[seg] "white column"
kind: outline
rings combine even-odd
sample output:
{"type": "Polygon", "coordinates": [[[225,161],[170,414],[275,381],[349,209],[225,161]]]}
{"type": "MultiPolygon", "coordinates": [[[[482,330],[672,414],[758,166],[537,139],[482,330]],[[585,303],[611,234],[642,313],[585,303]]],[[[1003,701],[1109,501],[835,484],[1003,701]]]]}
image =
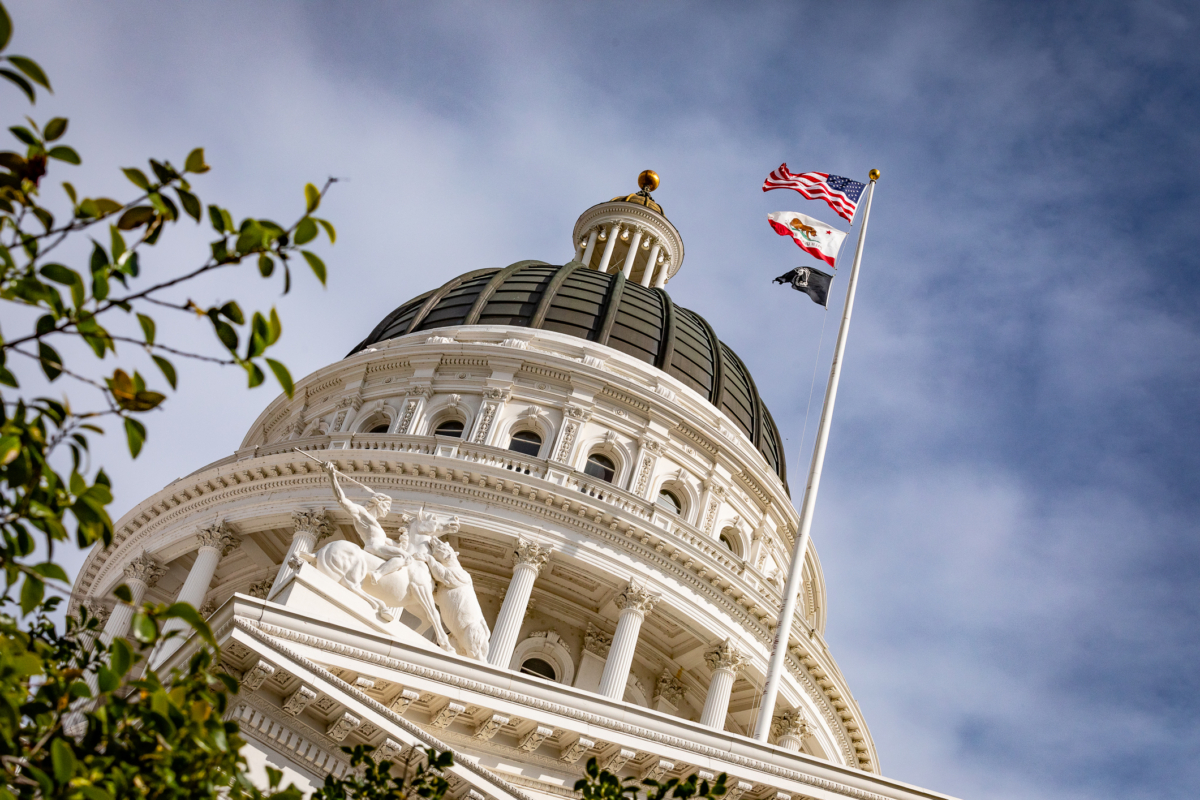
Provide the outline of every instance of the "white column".
{"type": "Polygon", "coordinates": [[[600,683],[599,694],[612,699],[622,700],[624,694],[641,626],[645,617],[659,600],[661,596],[653,594],[636,579],[632,579],[628,585],[617,597],[615,602],[621,612],[600,683]]]}
{"type": "MultiPolygon", "coordinates": [[[[221,558],[240,541],[222,523],[200,529],[198,537],[198,552],[188,576],[174,601],[190,604],[198,609],[205,597],[221,558]]],[[[180,636],[160,645],[150,663],[155,667],[167,660],[182,644],[185,637],[180,636]]],[[[161,631],[163,635],[188,628],[188,624],[179,618],[167,620],[161,631]]]]}
{"type": "Polygon", "coordinates": [[[603,273],[608,271],[608,268],[611,261],[612,254],[621,231],[621,225],[618,223],[611,223],[607,233],[607,238],[601,260],[598,266],[598,271],[603,273]]]}
{"type": "Polygon", "coordinates": [[[662,246],[660,241],[655,240],[652,245],[648,259],[646,263],[640,285],[644,287],[649,287],[653,276],[657,268],[657,260],[662,246]]]}
{"type": "Polygon", "coordinates": [[[745,665],[746,659],[730,639],[705,653],[705,660],[712,672],[712,677],[699,724],[723,730],[730,700],[732,688],[737,675],[745,665]]]}
{"type": "Polygon", "coordinates": [[[313,553],[318,542],[332,532],[324,510],[301,509],[292,512],[294,530],[291,543],[274,580],[266,596],[267,601],[272,599],[283,587],[286,582],[295,574],[296,570],[290,565],[293,559],[303,554],[313,553]]]}
{"type": "Polygon", "coordinates": [[[774,717],[772,728],[772,733],[776,738],[776,743],[785,750],[796,752],[801,750],[804,738],[811,735],[811,728],[802,711],[798,709],[792,709],[774,717]]]}
{"type": "Polygon", "coordinates": [[[635,228],[630,242],[629,247],[622,270],[626,279],[630,278],[634,262],[638,254],[638,249],[644,232],[640,229],[635,228]]]}
{"type": "Polygon", "coordinates": [[[508,667],[528,606],[533,586],[541,568],[546,562],[550,553],[550,548],[522,537],[518,539],[517,546],[513,553],[514,571],[492,633],[488,654],[488,663],[502,667],[508,667]]]}
{"type": "Polygon", "coordinates": [[[585,266],[590,264],[594,251],[596,242],[599,232],[599,227],[595,227],[590,232],[588,236],[586,247],[580,260],[585,266]]]}
{"type": "Polygon", "coordinates": [[[128,633],[134,613],[140,608],[147,590],[155,585],[165,572],[165,568],[153,558],[143,553],[126,565],[123,572],[124,582],[130,590],[132,597],[131,603],[117,601],[100,636],[101,645],[108,645],[114,638],[125,637],[128,633]]]}
{"type": "Polygon", "coordinates": [[[656,288],[664,288],[669,270],[669,261],[665,261],[656,267],[656,273],[653,286],[656,288]]]}

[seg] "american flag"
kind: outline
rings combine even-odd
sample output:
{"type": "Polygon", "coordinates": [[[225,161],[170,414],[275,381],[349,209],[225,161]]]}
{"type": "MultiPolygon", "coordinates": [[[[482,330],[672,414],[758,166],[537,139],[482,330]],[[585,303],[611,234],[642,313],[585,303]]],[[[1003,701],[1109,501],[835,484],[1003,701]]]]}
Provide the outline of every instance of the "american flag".
{"type": "Polygon", "coordinates": [[[839,176],[816,172],[797,174],[790,173],[785,162],[778,169],[770,173],[763,186],[763,191],[785,188],[795,190],[808,199],[821,199],[826,201],[834,211],[849,222],[853,219],[858,201],[865,187],[863,183],[839,176]]]}

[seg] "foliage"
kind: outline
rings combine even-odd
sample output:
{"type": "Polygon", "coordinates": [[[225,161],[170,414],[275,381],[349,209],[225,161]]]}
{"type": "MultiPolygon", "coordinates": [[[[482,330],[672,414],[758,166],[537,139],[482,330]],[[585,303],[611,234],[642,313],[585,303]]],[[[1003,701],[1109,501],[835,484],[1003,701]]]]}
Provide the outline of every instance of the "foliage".
{"type": "Polygon", "coordinates": [[[712,782],[693,774],[684,779],[673,778],[663,782],[644,779],[639,787],[637,777],[628,777],[622,781],[617,775],[599,768],[596,758],[590,758],[585,769],[585,776],[575,783],[574,790],[580,794],[582,800],[636,800],[645,787],[645,800],[666,800],[671,797],[680,800],[714,800],[726,794],[726,774],[722,773],[712,782]]]}
{"type": "MultiPolygon", "coordinates": [[[[276,309],[247,315],[234,298],[204,309],[177,293],[203,275],[225,271],[227,291],[244,272],[281,280],[284,294],[291,288],[291,263],[300,258],[323,284],[327,273],[319,256],[303,248],[323,233],[333,242],[334,226],[314,216],[328,187],[305,186],[302,214],[289,226],[250,216],[237,223],[226,207],[202,203],[192,182],[209,170],[202,148],[191,151],[178,167],[167,160],[149,160],[148,171],[133,167],[121,170],[133,188],[127,199],[85,195],[65,181],[58,202],[43,198],[50,169],[82,163],[78,151],[64,142],[69,123],[63,116],[39,123],[29,117],[9,129],[21,147],[0,153],[0,301],[6,328],[0,338],[0,563],[4,576],[0,616],[0,798],[233,797],[299,798],[294,787],[279,792],[276,773],[267,796],[247,780],[237,723],[223,720],[236,681],[219,668],[217,642],[195,609],[185,604],[136,608],[130,640],[102,635],[99,620],[85,608],[61,625],[52,621],[61,603],[68,577],[55,558],[55,544],[72,541],[79,547],[112,543],[111,482],[103,469],[88,466],[89,438],[107,418],[122,427],[132,456],[137,457],[148,433],[143,418],[167,399],[127,362],[99,370],[95,363],[118,358],[118,346],[147,353],[171,391],[179,387],[174,359],[185,358],[244,368],[250,387],[262,384],[269,370],[290,396],[294,387],[287,368],[266,355],[283,330],[276,309]],[[169,229],[186,219],[210,224],[215,234],[207,253],[188,270],[172,275],[141,261],[169,229]],[[182,619],[204,644],[182,668],[164,677],[144,668],[166,621],[182,619]],[[213,332],[220,357],[163,342],[157,333],[156,312],[199,316],[213,332]],[[71,382],[95,398],[94,408],[76,409],[67,398],[26,397],[11,367],[13,357],[38,365],[49,382],[71,382]],[[69,365],[63,353],[82,352],[69,365]]],[[[50,80],[32,59],[7,53],[13,24],[0,4],[0,74],[35,103],[38,90],[51,91],[50,80]]],[[[128,586],[114,592],[123,604],[134,600],[128,586]]]]}
{"type": "Polygon", "coordinates": [[[443,772],[453,764],[452,752],[439,753],[431,748],[422,752],[414,748],[409,750],[403,761],[396,763],[386,760],[375,763],[370,746],[358,745],[353,747],[343,747],[342,750],[350,755],[351,768],[341,780],[327,775],[324,785],[313,793],[311,800],[408,800],[412,797],[427,800],[442,800],[450,785],[443,772]],[[392,766],[399,767],[400,777],[391,774],[392,766]]]}

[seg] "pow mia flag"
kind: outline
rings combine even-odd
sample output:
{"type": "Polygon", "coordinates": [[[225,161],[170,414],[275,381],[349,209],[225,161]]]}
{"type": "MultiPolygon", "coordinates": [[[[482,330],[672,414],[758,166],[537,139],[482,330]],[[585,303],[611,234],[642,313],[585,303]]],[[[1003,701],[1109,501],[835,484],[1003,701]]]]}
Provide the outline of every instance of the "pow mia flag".
{"type": "Polygon", "coordinates": [[[790,284],[795,290],[807,293],[814,302],[827,308],[829,290],[833,276],[811,267],[798,267],[783,275],[773,280],[774,283],[790,284]]]}

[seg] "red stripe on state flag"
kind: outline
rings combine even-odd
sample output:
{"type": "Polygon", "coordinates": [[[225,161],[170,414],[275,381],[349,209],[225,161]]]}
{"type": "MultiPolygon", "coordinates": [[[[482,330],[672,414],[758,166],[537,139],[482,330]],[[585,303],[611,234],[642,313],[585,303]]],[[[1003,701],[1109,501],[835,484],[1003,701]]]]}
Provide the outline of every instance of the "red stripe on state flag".
{"type": "Polygon", "coordinates": [[[835,261],[846,234],[829,226],[825,223],[797,212],[788,212],[773,212],[768,215],[768,222],[779,235],[788,236],[803,250],[818,259],[823,261],[832,267],[836,267],[835,261]]]}

